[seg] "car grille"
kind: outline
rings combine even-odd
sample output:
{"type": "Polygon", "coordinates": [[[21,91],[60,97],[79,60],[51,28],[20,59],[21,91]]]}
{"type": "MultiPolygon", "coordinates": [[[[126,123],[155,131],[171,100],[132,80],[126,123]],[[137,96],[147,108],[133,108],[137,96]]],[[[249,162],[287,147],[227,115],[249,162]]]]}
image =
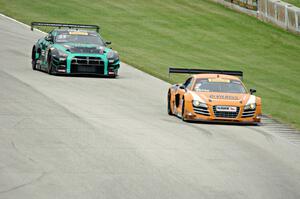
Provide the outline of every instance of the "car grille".
{"type": "Polygon", "coordinates": [[[256,109],[253,110],[249,109],[247,110],[243,110],[242,118],[253,117],[256,111],[256,109]]]}
{"type": "Polygon", "coordinates": [[[237,111],[236,112],[232,112],[224,111],[225,112],[221,111],[218,111],[216,110],[216,106],[213,106],[213,109],[215,117],[226,118],[236,118],[238,116],[240,109],[240,107],[237,107],[237,111]]]}
{"type": "Polygon", "coordinates": [[[193,109],[196,114],[202,114],[200,115],[210,116],[210,114],[207,107],[197,107],[193,106],[193,109]]]}
{"type": "Polygon", "coordinates": [[[75,56],[71,61],[71,73],[86,74],[104,74],[104,62],[98,57],[91,57],[75,56]]]}

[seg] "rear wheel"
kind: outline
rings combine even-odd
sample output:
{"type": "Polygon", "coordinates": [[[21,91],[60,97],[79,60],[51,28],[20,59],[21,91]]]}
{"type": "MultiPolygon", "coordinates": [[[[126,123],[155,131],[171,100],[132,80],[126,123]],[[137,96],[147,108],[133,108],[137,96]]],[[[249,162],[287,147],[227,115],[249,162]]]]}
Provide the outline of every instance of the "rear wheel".
{"type": "Polygon", "coordinates": [[[168,92],[167,103],[167,110],[169,115],[173,115],[173,113],[171,109],[171,94],[172,93],[168,92]]]}

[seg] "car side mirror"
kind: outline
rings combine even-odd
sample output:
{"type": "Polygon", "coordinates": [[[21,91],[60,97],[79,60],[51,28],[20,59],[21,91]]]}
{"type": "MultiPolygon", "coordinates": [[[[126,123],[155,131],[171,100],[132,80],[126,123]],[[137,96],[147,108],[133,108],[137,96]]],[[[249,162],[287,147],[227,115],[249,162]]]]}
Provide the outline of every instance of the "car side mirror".
{"type": "Polygon", "coordinates": [[[112,42],[110,41],[106,41],[105,44],[108,45],[112,44],[112,42]]]}
{"type": "Polygon", "coordinates": [[[48,35],[48,36],[45,37],[45,40],[49,42],[53,42],[53,37],[48,35]]]}
{"type": "Polygon", "coordinates": [[[256,92],[256,89],[250,89],[250,94],[252,94],[256,92]]]}

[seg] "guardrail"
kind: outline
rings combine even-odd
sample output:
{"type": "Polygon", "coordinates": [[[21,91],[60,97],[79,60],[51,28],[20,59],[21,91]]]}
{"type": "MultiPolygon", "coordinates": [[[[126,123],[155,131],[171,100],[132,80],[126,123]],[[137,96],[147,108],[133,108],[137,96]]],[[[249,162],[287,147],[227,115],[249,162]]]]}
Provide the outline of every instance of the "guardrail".
{"type": "Polygon", "coordinates": [[[227,7],[256,17],[263,21],[270,22],[280,27],[293,32],[300,34],[300,8],[297,7],[279,0],[212,0],[215,2],[222,4],[227,7]]]}
{"type": "Polygon", "coordinates": [[[299,30],[300,24],[300,8],[296,7],[292,5],[281,1],[275,0],[260,0],[258,6],[258,14],[261,19],[265,21],[269,21],[281,27],[294,32],[300,33],[300,28],[299,30]]]}

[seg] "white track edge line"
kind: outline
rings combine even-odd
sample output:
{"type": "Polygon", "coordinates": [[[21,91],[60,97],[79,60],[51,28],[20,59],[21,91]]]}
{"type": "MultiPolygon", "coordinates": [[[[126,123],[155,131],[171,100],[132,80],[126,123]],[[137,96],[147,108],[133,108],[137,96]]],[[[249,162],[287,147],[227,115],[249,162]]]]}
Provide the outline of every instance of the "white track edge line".
{"type": "MultiPolygon", "coordinates": [[[[15,22],[29,28],[31,28],[31,26],[29,26],[29,25],[17,20],[7,16],[2,13],[0,13],[0,17],[1,16],[5,18],[15,22]]],[[[38,29],[34,28],[35,30],[43,34],[48,34],[38,29]]]]}

